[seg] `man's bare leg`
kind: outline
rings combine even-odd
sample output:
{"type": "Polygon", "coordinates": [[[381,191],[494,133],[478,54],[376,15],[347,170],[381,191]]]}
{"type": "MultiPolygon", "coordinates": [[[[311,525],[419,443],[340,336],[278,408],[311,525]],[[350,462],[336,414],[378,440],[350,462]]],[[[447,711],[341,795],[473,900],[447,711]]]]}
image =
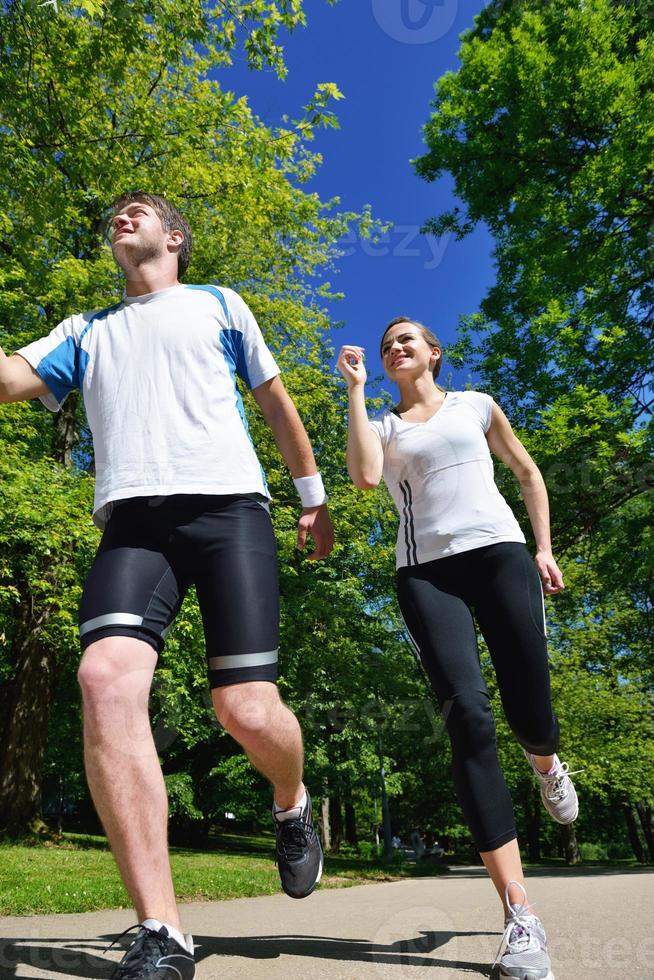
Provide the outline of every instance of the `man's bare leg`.
{"type": "Polygon", "coordinates": [[[78,674],[83,696],[85,766],[89,787],[123,880],[140,922],[148,918],[157,919],[181,930],[172,881],[167,844],[168,805],[164,782],[149,722],[148,698],[156,661],[156,653],[143,641],[126,637],[108,637],[91,644],[84,653],[78,674]]]}
{"type": "Polygon", "coordinates": [[[212,690],[215,712],[221,724],[243,748],[254,767],[273,784],[275,803],[282,808],[291,808],[302,799],[304,788],[302,778],[304,757],[301,731],[296,717],[281,700],[276,685],[266,681],[252,681],[232,685],[212,690]]]}
{"type": "Polygon", "coordinates": [[[282,888],[291,898],[302,899],[311,894],[322,878],[323,854],[313,820],[309,799],[302,781],[303,749],[299,724],[292,712],[282,703],[275,685],[270,682],[246,682],[213,690],[213,699],[219,721],[244,749],[253,765],[273,784],[275,807],[276,860],[282,888]]]}

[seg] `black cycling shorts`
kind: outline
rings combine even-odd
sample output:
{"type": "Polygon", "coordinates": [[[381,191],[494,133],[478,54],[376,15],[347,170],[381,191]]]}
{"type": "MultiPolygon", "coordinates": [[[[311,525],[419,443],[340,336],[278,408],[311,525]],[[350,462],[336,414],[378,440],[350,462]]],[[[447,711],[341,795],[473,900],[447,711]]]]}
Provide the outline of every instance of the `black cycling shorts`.
{"type": "Polygon", "coordinates": [[[107,636],[131,636],[147,642],[159,654],[189,585],[195,584],[204,627],[210,687],[214,688],[256,679],[276,683],[279,627],[279,593],[276,545],[269,512],[254,495],[176,495],[135,498],[119,503],[112,512],[84,588],[80,609],[80,640],[82,649],[107,636]]]}

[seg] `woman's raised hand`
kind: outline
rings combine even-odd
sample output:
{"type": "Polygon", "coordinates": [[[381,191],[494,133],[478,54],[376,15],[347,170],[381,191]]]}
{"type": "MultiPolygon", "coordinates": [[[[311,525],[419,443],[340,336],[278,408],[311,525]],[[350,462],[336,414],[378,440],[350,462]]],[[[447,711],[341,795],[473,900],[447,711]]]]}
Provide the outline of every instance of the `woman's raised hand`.
{"type": "Polygon", "coordinates": [[[364,348],[352,345],[344,345],[341,349],[336,365],[339,371],[345,379],[349,389],[364,385],[367,379],[367,375],[364,363],[364,348]]]}

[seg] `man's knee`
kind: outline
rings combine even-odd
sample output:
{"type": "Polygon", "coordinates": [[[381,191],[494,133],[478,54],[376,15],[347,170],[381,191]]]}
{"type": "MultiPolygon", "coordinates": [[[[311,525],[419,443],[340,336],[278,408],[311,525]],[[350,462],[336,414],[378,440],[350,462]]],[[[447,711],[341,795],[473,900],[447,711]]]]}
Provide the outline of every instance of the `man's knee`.
{"type": "Polygon", "coordinates": [[[214,706],[219,723],[238,741],[242,742],[261,737],[271,730],[282,703],[276,686],[269,682],[248,682],[214,689],[212,693],[214,706]]]}
{"type": "Polygon", "coordinates": [[[145,642],[127,637],[107,637],[93,642],[86,648],[79,665],[77,677],[85,701],[96,701],[124,687],[134,693],[145,691],[147,699],[157,655],[145,642]]]}

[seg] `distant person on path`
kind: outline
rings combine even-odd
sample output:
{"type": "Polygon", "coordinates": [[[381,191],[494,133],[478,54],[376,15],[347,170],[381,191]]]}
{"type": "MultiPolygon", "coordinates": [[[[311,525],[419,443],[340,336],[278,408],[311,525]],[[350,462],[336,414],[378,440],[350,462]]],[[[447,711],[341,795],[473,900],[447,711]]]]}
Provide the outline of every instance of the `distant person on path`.
{"type": "Polygon", "coordinates": [[[499,763],[489,696],[480,668],[474,615],[491,655],[506,716],[540,785],[543,804],[558,823],[569,824],[578,816],[577,796],[566,766],[556,755],[560,735],[551,703],[542,589],[550,595],[563,590],[563,579],[551,551],[548,500],[543,478],[497,404],[486,394],[470,391],[446,392],[435,384],[442,363],[441,343],[425,326],[404,316],[393,319],[382,335],[380,350],[385,373],[400,389],[400,404],[370,422],[366,414],[364,387],[367,379],[363,347],[342,346],[337,365],[349,388],[348,470],[356,487],[374,489],[383,477],[401,515],[396,551],[398,601],[406,626],[437,696],[451,741],[453,777],[460,805],[490,877],[504,903],[505,930],[498,957],[501,977],[538,980],[552,977],[543,927],[528,905],[511,800],[499,763]],[[509,466],[519,480],[536,541],[535,563],[530,559],[521,529],[494,482],[491,452],[509,466]]]}
{"type": "Polygon", "coordinates": [[[311,559],[326,558],[334,544],[324,491],[307,435],[251,310],[234,290],[181,283],[191,255],[191,232],[185,219],[163,197],[135,191],[113,203],[111,243],[114,258],[126,276],[123,300],[105,309],[71,316],[46,335],[8,358],[0,351],[0,398],[4,403],[37,397],[56,412],[72,389],[81,389],[93,438],[96,473],[94,520],[104,533],[81,599],[79,634],[84,653],[78,673],[83,695],[85,763],[89,787],[141,927],[113,979],[191,980],[195,972],[192,938],[182,933],[171,876],[167,844],[167,797],[148,718],[148,696],[159,653],[190,584],[195,584],[204,625],[209,681],[217,717],[273,786],[277,859],[283,890],[296,899],[310,894],[320,879],[323,855],[313,824],[310,798],[302,782],[303,748],[298,720],[281,701],[276,687],[279,621],[276,546],[268,510],[269,490],[250,438],[235,375],[251,389],[292,475],[302,502],[297,547],[303,548],[309,533],[315,544],[311,559]]]}
{"type": "Polygon", "coordinates": [[[426,848],[420,831],[416,828],[412,832],[409,839],[417,862],[424,856],[426,848]]]}

